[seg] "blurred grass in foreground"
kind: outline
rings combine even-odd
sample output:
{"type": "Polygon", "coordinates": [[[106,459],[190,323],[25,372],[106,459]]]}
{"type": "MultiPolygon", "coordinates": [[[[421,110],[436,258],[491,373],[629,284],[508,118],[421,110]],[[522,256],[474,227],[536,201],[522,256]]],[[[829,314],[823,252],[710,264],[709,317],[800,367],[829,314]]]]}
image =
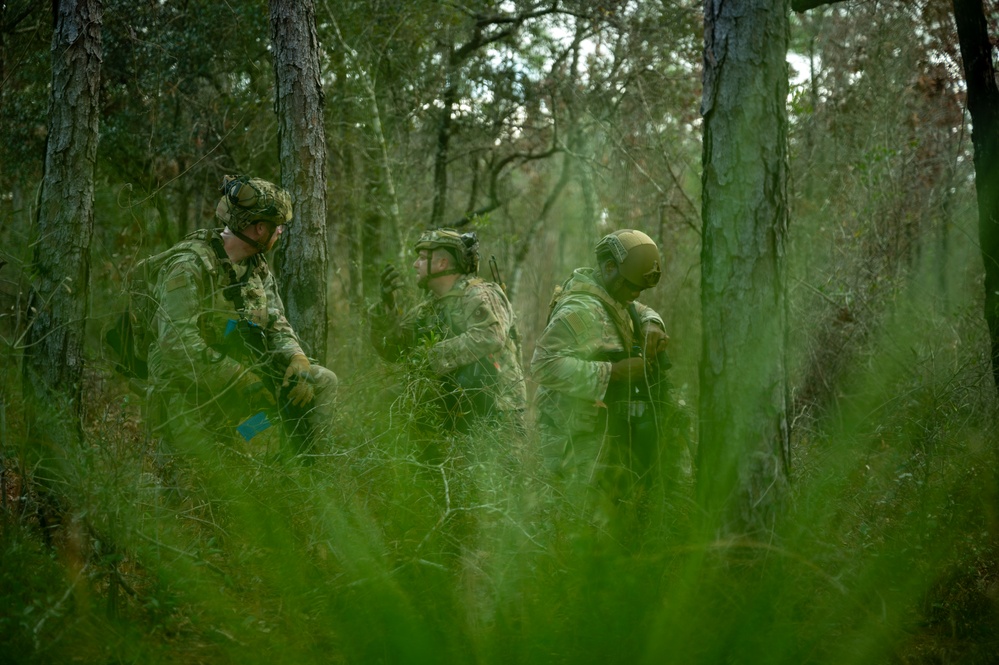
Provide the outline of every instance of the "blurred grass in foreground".
{"type": "Polygon", "coordinates": [[[531,441],[498,440],[487,432],[469,442],[434,440],[443,462],[429,463],[406,433],[410,403],[385,397],[393,379],[381,370],[346,376],[338,448],[309,466],[271,463],[227,453],[189,470],[175,489],[162,479],[137,421],[138,411],[114,384],[94,379],[83,443],[67,444],[57,489],[68,509],[52,547],[43,545],[35,513],[37,497],[18,484],[47,466],[35,464],[21,404],[6,399],[2,424],[5,502],[0,527],[0,654],[10,663],[746,663],[988,663],[999,650],[995,399],[984,359],[969,350],[984,348],[973,311],[955,327],[914,306],[888,322],[823,417],[797,423],[793,489],[784,520],[768,541],[715,541],[699,520],[677,445],[670,451],[642,538],[620,544],[565,500],[559,484],[543,472],[531,441]]]}

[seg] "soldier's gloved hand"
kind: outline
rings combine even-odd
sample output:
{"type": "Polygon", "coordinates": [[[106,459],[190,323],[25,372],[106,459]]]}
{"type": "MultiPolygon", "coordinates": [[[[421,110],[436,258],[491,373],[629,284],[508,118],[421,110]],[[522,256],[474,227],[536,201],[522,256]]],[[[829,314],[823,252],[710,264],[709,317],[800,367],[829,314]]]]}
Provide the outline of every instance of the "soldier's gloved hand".
{"type": "Polygon", "coordinates": [[[612,363],[611,368],[610,383],[625,381],[634,382],[645,377],[645,359],[641,357],[631,357],[612,363]]]}
{"type": "Polygon", "coordinates": [[[651,361],[656,358],[658,354],[666,350],[669,340],[669,336],[661,329],[656,325],[649,325],[645,331],[644,357],[651,361]]]}
{"type": "Polygon", "coordinates": [[[397,269],[393,265],[389,264],[384,269],[381,274],[380,285],[381,299],[383,304],[390,309],[395,306],[395,292],[403,287],[403,280],[397,269]]]}
{"type": "Polygon", "coordinates": [[[294,354],[291,359],[285,373],[282,385],[286,389],[294,378],[295,384],[286,396],[294,406],[302,406],[311,402],[314,396],[314,387],[308,382],[311,376],[309,359],[302,354],[294,354]]]}

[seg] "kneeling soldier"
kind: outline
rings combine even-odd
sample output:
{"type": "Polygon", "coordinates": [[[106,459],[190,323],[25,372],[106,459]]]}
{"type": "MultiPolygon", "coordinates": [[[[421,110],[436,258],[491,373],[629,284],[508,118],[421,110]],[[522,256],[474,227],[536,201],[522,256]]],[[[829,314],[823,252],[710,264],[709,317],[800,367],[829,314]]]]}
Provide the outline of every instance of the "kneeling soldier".
{"type": "Polygon", "coordinates": [[[254,177],[225,177],[215,215],[224,228],[200,230],[189,235],[168,251],[153,258],[158,265],[146,267],[146,274],[155,275],[154,340],[148,354],[151,389],[160,417],[160,428],[170,443],[188,447],[208,438],[231,437],[238,431],[246,441],[280,421],[295,454],[304,454],[329,435],[334,416],[334,397],[338,379],[332,371],[309,360],[288,320],[264,253],[274,246],[293,218],[290,195],[271,183],[254,177]]]}

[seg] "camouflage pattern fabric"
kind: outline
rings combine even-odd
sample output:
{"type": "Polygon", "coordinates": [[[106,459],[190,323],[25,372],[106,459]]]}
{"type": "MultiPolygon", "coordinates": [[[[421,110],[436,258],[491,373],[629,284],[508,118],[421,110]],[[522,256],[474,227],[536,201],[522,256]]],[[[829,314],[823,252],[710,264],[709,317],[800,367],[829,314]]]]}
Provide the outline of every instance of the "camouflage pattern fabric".
{"type": "Polygon", "coordinates": [[[217,205],[216,216],[219,221],[234,231],[241,231],[255,222],[262,221],[277,225],[289,225],[293,218],[293,208],[289,194],[278,186],[265,180],[243,176],[224,176],[222,188],[224,192],[217,205]]]}
{"type": "Polygon", "coordinates": [[[446,381],[455,381],[461,385],[468,368],[483,367],[492,374],[488,388],[490,408],[497,412],[520,412],[526,407],[526,390],[512,307],[499,285],[469,275],[463,275],[447,293],[439,297],[429,294],[413,309],[405,313],[390,311],[379,305],[372,318],[372,343],[383,358],[396,362],[408,356],[421,345],[426,345],[426,367],[435,375],[446,381]]]}
{"type": "Polygon", "coordinates": [[[666,329],[660,314],[640,303],[634,303],[643,328],[636,337],[626,306],[616,303],[597,281],[592,268],[581,268],[574,271],[557,295],[548,324],[537,342],[531,364],[532,377],[538,385],[536,397],[543,446],[550,465],[568,462],[562,457],[575,456],[568,463],[592,463],[603,446],[608,420],[607,396],[613,359],[628,357],[633,340],[640,343],[649,325],[666,329]]]}
{"type": "MultiPolygon", "coordinates": [[[[153,292],[157,306],[154,321],[156,338],[149,352],[151,390],[166,407],[168,421],[184,415],[203,421],[209,429],[233,432],[236,424],[253,414],[250,406],[236,394],[235,387],[248,371],[277,386],[293,355],[304,353],[287,318],[272,274],[263,256],[255,255],[238,264],[231,264],[232,274],[210,243],[221,241],[220,229],[198,231],[188,236],[163,256],[153,292]],[[244,304],[244,318],[260,331],[262,353],[242,354],[234,336],[234,327],[240,317],[234,304],[223,295],[235,273],[244,304]]],[[[326,368],[313,364],[310,370],[316,391],[307,415],[317,432],[327,432],[333,420],[336,375],[326,368]]]]}

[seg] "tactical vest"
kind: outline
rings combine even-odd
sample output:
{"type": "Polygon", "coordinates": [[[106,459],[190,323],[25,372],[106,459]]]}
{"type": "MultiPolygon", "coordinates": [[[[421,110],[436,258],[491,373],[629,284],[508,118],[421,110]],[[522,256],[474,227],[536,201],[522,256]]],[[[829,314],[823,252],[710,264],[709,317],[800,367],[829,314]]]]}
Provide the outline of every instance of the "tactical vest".
{"type": "Polygon", "coordinates": [[[116,369],[129,378],[144,380],[148,377],[148,356],[149,348],[155,338],[154,321],[158,304],[154,293],[160,272],[171,260],[186,253],[197,256],[203,269],[215,280],[217,273],[210,244],[213,234],[212,230],[202,229],[187,235],[182,241],[166,250],[136,263],[125,278],[124,309],[112,326],[103,335],[116,369]]]}
{"type": "MultiPolygon", "coordinates": [[[[450,391],[449,397],[444,400],[448,412],[470,416],[479,416],[493,413],[495,406],[495,392],[499,384],[500,367],[498,357],[490,354],[458,368],[445,377],[445,391],[450,391]]],[[[511,307],[499,285],[476,276],[468,279],[460,289],[455,288],[440,296],[433,307],[433,320],[425,322],[417,333],[418,338],[428,338],[433,334],[442,339],[464,333],[464,330],[454,330],[451,320],[445,320],[445,304],[448,300],[463,297],[467,289],[490,284],[499,290],[507,307],[511,307]]],[[[519,357],[519,337],[514,323],[507,332],[519,357]]],[[[471,423],[465,417],[458,417],[452,425],[460,431],[471,423]]]]}
{"type": "MultiPolygon", "coordinates": [[[[631,429],[636,416],[641,416],[645,411],[645,404],[649,399],[648,385],[644,381],[636,383],[611,385],[603,400],[607,408],[602,408],[556,393],[546,395],[554,411],[562,415],[554,420],[569,430],[590,432],[607,431],[620,434],[631,429]]],[[[608,316],[619,337],[622,349],[619,353],[602,353],[588,360],[603,362],[616,362],[629,357],[642,356],[642,323],[633,302],[626,307],[627,315],[623,315],[620,304],[613,300],[609,293],[598,285],[579,279],[578,275],[574,275],[554,290],[549,309],[548,323],[563,305],[574,295],[585,295],[599,302],[608,316]]]]}
{"type": "Polygon", "coordinates": [[[628,318],[624,318],[620,312],[620,305],[610,297],[606,290],[594,284],[587,283],[575,277],[571,277],[554,290],[549,306],[548,324],[569,295],[584,294],[591,296],[599,301],[611,320],[619,336],[625,353],[629,353],[636,344],[641,333],[641,328],[636,309],[633,303],[628,306],[628,318]]]}

